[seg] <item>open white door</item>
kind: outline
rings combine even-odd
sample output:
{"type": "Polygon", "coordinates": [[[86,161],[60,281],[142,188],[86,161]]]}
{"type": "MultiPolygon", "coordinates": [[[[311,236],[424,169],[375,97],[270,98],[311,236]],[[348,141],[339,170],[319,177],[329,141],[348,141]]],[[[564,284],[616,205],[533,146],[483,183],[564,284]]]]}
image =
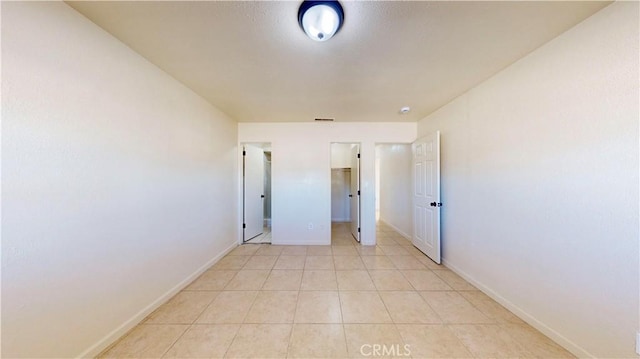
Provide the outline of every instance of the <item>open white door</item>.
{"type": "Polygon", "coordinates": [[[350,205],[351,215],[351,232],[354,238],[360,243],[360,156],[359,145],[353,145],[351,152],[351,179],[350,194],[349,196],[351,201],[350,205]]]}
{"type": "Polygon", "coordinates": [[[255,146],[245,145],[243,149],[243,241],[247,241],[263,233],[264,217],[264,192],[264,150],[255,146]]]}
{"type": "Polygon", "coordinates": [[[414,142],[412,146],[413,158],[413,198],[412,202],[413,214],[413,234],[412,241],[415,246],[437,263],[441,263],[440,228],[440,209],[442,205],[440,201],[440,133],[437,131],[414,142]]]}

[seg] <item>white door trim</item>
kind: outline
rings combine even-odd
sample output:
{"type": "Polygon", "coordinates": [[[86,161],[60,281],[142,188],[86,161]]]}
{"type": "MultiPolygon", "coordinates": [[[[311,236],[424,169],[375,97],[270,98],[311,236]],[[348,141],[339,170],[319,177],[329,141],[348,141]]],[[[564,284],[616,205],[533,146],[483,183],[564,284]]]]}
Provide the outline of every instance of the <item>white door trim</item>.
{"type": "Polygon", "coordinates": [[[360,161],[361,153],[359,144],[355,144],[351,151],[351,183],[350,190],[351,204],[350,208],[351,212],[351,233],[357,242],[361,243],[361,195],[360,172],[360,161]]]}

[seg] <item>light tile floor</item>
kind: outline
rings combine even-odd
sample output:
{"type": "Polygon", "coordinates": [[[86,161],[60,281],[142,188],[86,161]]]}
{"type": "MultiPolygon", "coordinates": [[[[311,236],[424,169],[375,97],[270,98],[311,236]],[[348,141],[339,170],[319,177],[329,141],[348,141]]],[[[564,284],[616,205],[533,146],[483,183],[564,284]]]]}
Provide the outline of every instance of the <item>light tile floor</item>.
{"type": "Polygon", "coordinates": [[[355,242],[349,233],[348,224],[334,224],[331,246],[291,246],[243,245],[235,249],[100,356],[107,358],[336,358],[372,357],[455,358],[566,358],[572,355],[445,267],[435,264],[389,227],[379,224],[377,232],[378,246],[364,247],[355,242]]]}

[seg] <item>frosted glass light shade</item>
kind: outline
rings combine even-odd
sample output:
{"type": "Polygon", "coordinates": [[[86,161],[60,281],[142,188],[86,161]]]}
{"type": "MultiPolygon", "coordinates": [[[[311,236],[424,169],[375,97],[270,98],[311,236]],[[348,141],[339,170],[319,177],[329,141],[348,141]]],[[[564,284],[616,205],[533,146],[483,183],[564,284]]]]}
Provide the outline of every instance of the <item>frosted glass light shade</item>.
{"type": "Polygon", "coordinates": [[[340,28],[344,17],[341,5],[336,1],[304,1],[300,7],[298,16],[300,25],[306,34],[312,39],[316,41],[326,41],[333,37],[340,28]]]}

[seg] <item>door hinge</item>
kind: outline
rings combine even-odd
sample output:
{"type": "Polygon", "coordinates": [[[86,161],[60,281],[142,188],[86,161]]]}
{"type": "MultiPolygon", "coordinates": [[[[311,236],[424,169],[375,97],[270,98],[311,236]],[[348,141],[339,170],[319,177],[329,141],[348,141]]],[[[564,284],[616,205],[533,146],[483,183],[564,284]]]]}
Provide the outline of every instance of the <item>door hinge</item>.
{"type": "Polygon", "coordinates": [[[357,156],[358,159],[362,158],[361,157],[360,153],[358,153],[357,156]]]}
{"type": "Polygon", "coordinates": [[[361,229],[360,226],[357,230],[359,234],[361,230],[361,229]]]}
{"type": "Polygon", "coordinates": [[[243,229],[246,229],[246,225],[247,224],[243,223],[243,229]]]}
{"type": "Polygon", "coordinates": [[[360,190],[358,190],[357,193],[358,196],[360,196],[360,190]]]}
{"type": "Polygon", "coordinates": [[[246,156],[246,151],[243,150],[242,155],[245,156],[246,156]]]}

